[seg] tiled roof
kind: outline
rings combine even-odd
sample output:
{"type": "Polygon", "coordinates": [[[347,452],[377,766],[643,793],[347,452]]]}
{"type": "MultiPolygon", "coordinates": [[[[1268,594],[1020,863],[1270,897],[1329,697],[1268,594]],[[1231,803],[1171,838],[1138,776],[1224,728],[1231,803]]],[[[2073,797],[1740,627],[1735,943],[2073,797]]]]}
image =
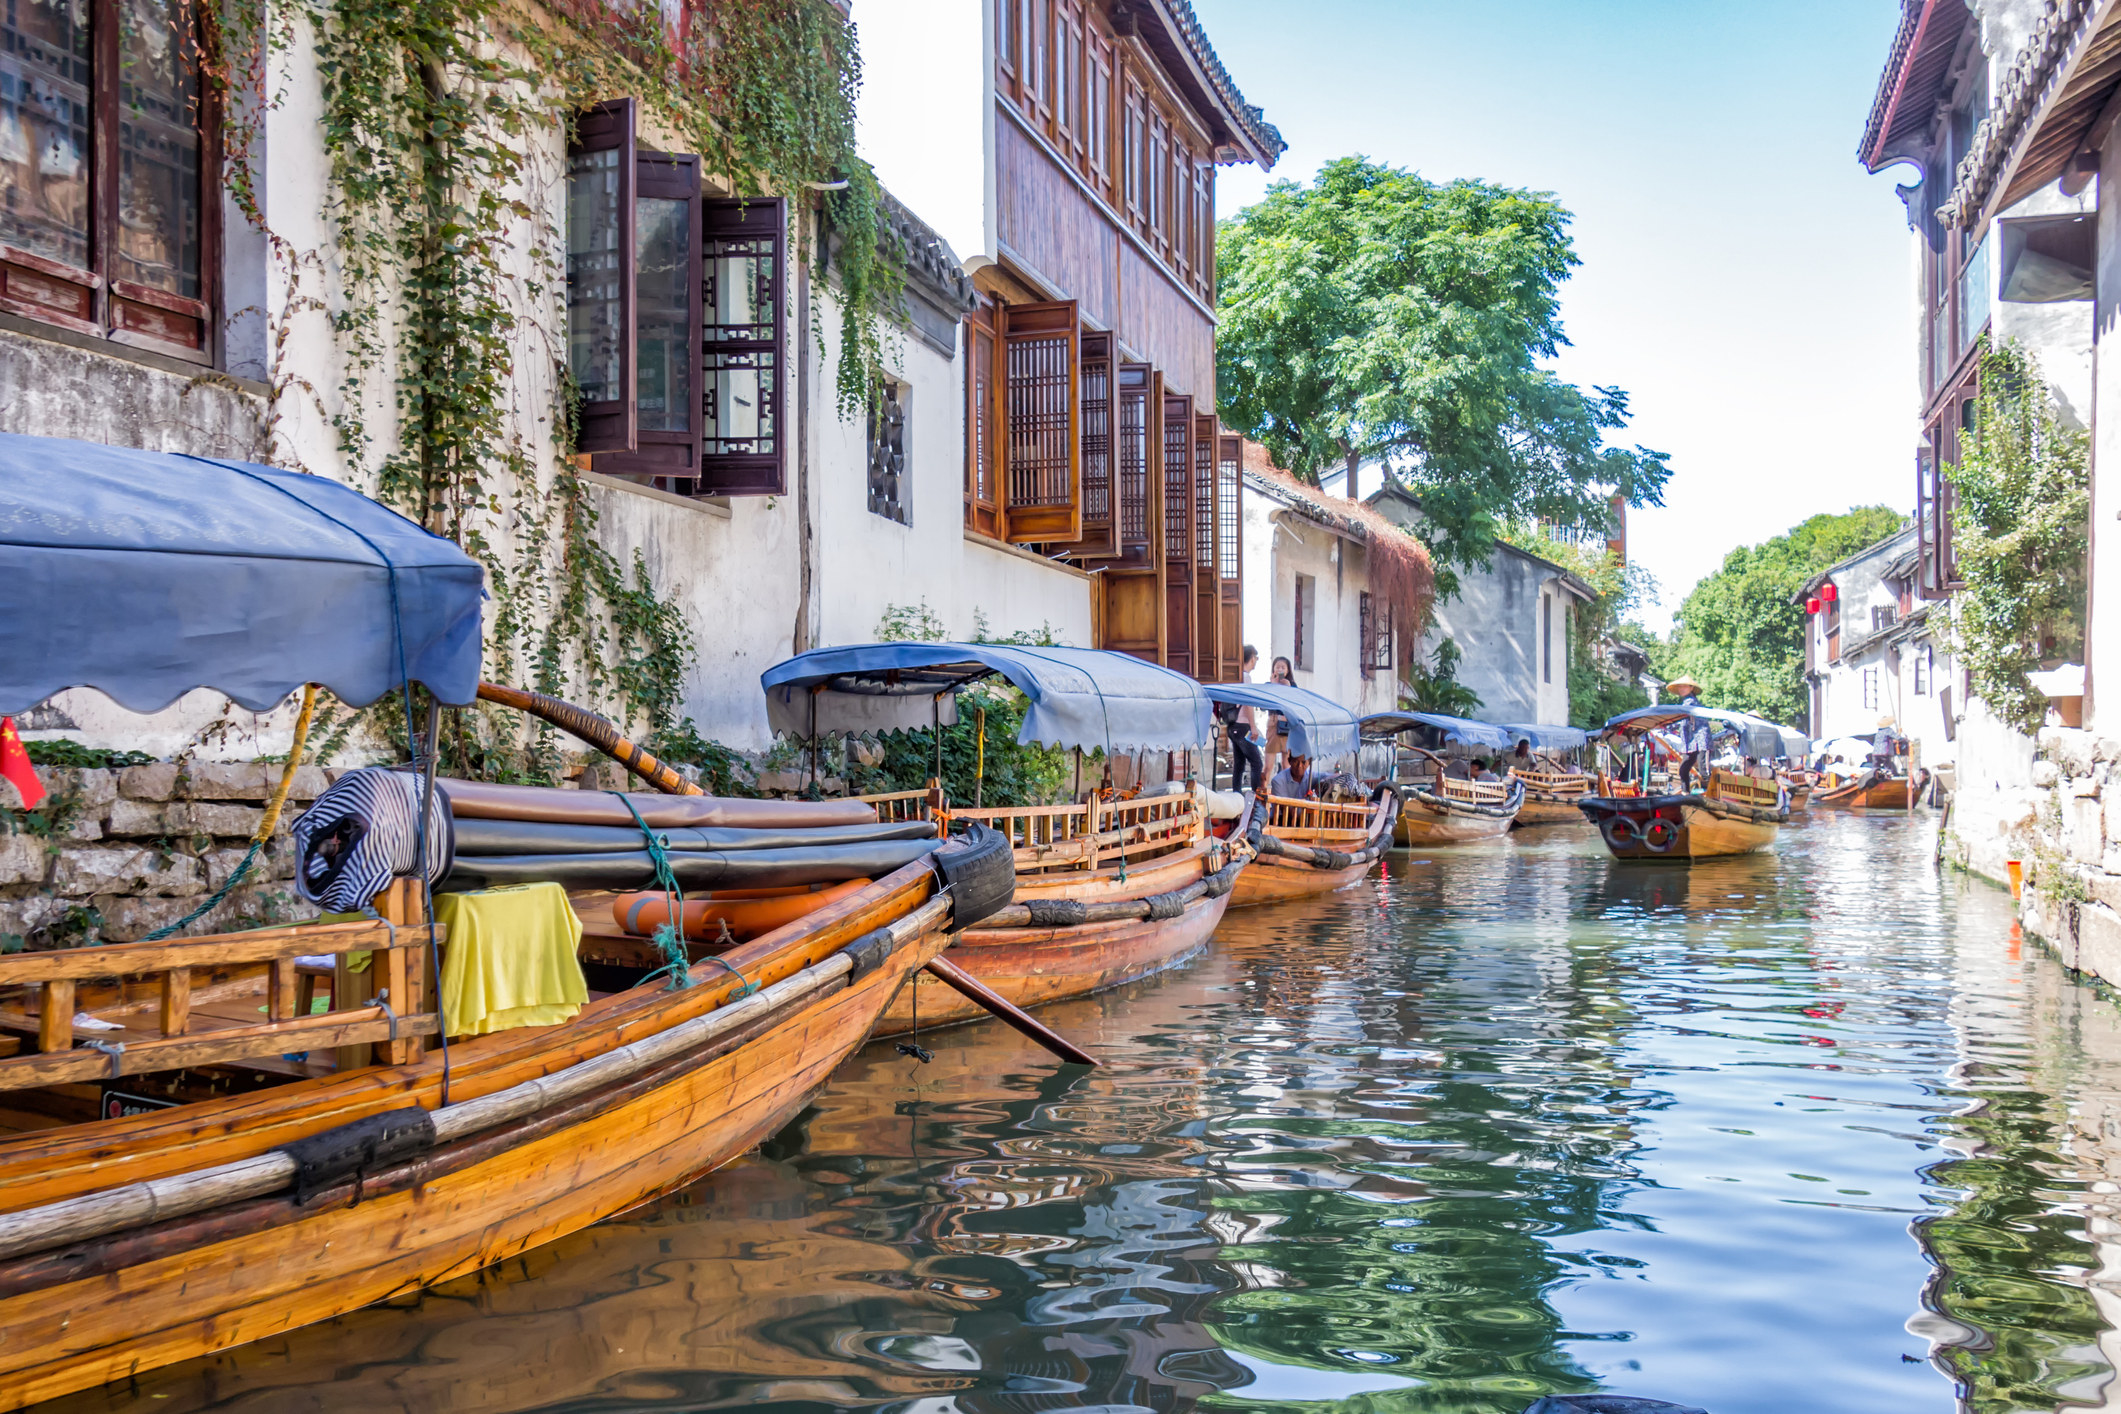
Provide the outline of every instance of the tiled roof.
{"type": "Polygon", "coordinates": [[[2033,119],[2050,98],[2066,61],[2089,32],[2093,0],[2050,0],[2047,9],[2028,34],[2003,79],[1989,113],[1975,134],[1971,149],[1958,168],[1950,194],[1939,207],[1939,219],[1950,225],[1966,224],[1977,218],[2002,178],[2033,119]]]}
{"type": "Polygon", "coordinates": [[[1874,172],[1897,160],[1924,154],[1937,104],[1961,46],[1962,35],[1972,21],[1965,0],[1902,0],[1901,19],[1869,113],[1857,154],[1865,168],[1874,172]]]}
{"type": "Polygon", "coordinates": [[[1249,105],[1215,52],[1188,0],[1160,0],[1164,9],[1191,56],[1215,91],[1215,96],[1250,143],[1263,158],[1262,167],[1271,168],[1287,146],[1278,129],[1266,121],[1262,109],[1249,105]]]}

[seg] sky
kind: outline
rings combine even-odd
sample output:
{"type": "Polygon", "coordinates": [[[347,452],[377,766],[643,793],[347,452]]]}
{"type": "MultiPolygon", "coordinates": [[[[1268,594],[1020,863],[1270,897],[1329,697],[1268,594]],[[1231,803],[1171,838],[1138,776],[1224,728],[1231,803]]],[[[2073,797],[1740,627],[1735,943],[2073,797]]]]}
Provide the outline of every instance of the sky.
{"type": "Polygon", "coordinates": [[[1616,385],[1630,393],[1634,418],[1625,440],[1672,455],[1664,507],[1630,512],[1629,553],[1662,583],[1661,603],[1640,616],[1661,633],[1688,590],[1737,545],[1757,543],[1816,513],[1871,503],[1910,508],[1917,423],[1910,239],[1894,184],[1908,173],[1866,174],[1853,156],[1897,22],[1897,0],[1786,0],[1770,7],[1717,0],[1314,0],[1191,0],[1226,69],[1290,144],[1273,172],[1224,167],[1217,190],[1221,216],[1243,209],[1277,179],[1308,180],[1327,159],[1358,153],[1440,180],[1467,177],[1554,193],[1575,216],[1572,234],[1582,264],[1562,291],[1567,348],[1555,367],[1576,384],[1616,385]]]}

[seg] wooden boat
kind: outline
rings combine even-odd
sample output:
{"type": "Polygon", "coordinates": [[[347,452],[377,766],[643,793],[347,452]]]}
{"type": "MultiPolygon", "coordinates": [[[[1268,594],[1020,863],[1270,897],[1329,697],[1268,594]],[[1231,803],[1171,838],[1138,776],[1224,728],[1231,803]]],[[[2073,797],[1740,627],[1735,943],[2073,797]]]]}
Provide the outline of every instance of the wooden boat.
{"type": "MultiPolygon", "coordinates": [[[[1196,788],[1177,793],[1109,801],[1094,791],[1083,803],[1003,809],[960,809],[936,797],[930,808],[946,832],[978,822],[999,831],[1015,851],[1016,903],[957,936],[950,961],[1017,1006],[1029,1007],[1104,990],[1159,972],[1202,948],[1223,916],[1252,852],[1243,843],[1243,818],[1228,838],[1216,836],[1207,819],[1204,795],[1196,788]]],[[[965,997],[924,973],[887,1008],[878,1025],[879,1034],[892,1035],[983,1018],[987,1014],[965,997]]]]}
{"type": "Polygon", "coordinates": [[[1547,772],[1513,768],[1510,774],[1524,785],[1524,799],[1515,821],[1518,827],[1552,824],[1580,824],[1583,818],[1575,802],[1592,792],[1593,784],[1589,775],[1578,772],[1547,772]]]}
{"type": "Polygon", "coordinates": [[[1280,902],[1332,892],[1358,881],[1383,856],[1399,806],[1398,796],[1390,789],[1379,789],[1367,805],[1263,796],[1252,808],[1265,811],[1254,841],[1260,853],[1237,877],[1233,906],[1280,902]]]}
{"type": "Polygon", "coordinates": [[[1816,784],[1820,779],[1819,775],[1806,770],[1793,770],[1780,773],[1779,777],[1785,789],[1790,808],[1793,813],[1808,808],[1816,784]]]}
{"type": "Polygon", "coordinates": [[[1615,858],[1629,860],[1689,861],[1754,852],[1772,843],[1789,812],[1778,785],[1718,768],[1711,771],[1705,790],[1701,793],[1624,795],[1604,792],[1579,801],[1579,810],[1599,831],[1615,858]]]}
{"type": "Polygon", "coordinates": [[[1811,799],[1819,805],[1851,809],[1886,809],[1906,811],[1912,808],[1913,796],[1911,784],[1907,777],[1883,774],[1867,768],[1845,782],[1829,775],[1811,799]]]}
{"type": "Polygon", "coordinates": [[[1496,838],[1508,834],[1523,805],[1527,789],[1521,780],[1479,782],[1440,775],[1400,786],[1403,801],[1395,841],[1402,847],[1415,848],[1496,838]]]}
{"type": "MultiPolygon", "coordinates": [[[[413,888],[402,880],[377,901],[385,919],[0,957],[0,998],[13,998],[17,1021],[0,1072],[0,1253],[0,1408],[9,1410],[320,1320],[484,1266],[595,1222],[715,1168],[781,1127],[864,1039],[907,978],[945,949],[952,904],[929,861],[919,861],[798,922],[690,968],[691,985],[674,990],[660,979],[591,1000],[571,1021],[425,1048],[440,1027],[426,979],[426,949],[445,941],[414,922],[413,888]],[[372,951],[375,999],[334,994],[330,1012],[297,1016],[302,958],[372,951]],[[120,1021],[123,1032],[84,1027],[88,1018],[120,1021]],[[108,1103],[122,1117],[90,1118],[108,1103]]],[[[973,852],[956,842],[933,858],[973,852]]]]}

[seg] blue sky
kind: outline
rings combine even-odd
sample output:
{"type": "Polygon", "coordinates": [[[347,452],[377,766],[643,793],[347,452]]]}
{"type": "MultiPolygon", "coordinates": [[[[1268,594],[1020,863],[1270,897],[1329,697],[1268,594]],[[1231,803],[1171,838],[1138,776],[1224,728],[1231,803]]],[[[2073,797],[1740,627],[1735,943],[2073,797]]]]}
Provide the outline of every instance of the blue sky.
{"type": "Polygon", "coordinates": [[[1895,0],[1792,0],[1766,7],[1707,0],[1390,0],[1192,0],[1232,77],[1291,144],[1274,173],[1224,168],[1218,202],[1224,216],[1257,199],[1271,179],[1307,179],[1326,159],[1358,152],[1439,179],[1470,177],[1554,192],[1576,216],[1573,234],[1583,264],[1563,291],[1568,348],[1557,366],[1572,382],[1619,385],[1633,396],[1632,440],[1673,455],[1665,506],[1632,516],[1631,553],[1663,582],[1663,604],[1644,616],[1661,631],[1688,589],[1735,545],[1760,541],[1819,511],[1911,503],[1915,402],[1909,238],[1892,174],[1865,175],[1853,155],[1898,16],[1895,0]]]}

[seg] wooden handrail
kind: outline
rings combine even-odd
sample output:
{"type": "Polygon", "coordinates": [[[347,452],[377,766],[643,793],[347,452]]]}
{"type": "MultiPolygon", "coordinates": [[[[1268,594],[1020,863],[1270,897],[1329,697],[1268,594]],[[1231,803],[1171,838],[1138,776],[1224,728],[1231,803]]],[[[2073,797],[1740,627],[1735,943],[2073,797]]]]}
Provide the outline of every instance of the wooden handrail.
{"type": "MultiPolygon", "coordinates": [[[[309,955],[332,955],[388,948],[394,942],[390,928],[382,922],[364,919],[338,923],[268,929],[235,934],[209,935],[177,942],[123,943],[46,952],[18,953],[0,957],[0,986],[67,980],[77,981],[157,973],[172,970],[266,962],[309,955]]],[[[437,926],[432,940],[425,925],[397,928],[395,942],[399,948],[439,940],[444,930],[437,926]]]]}

